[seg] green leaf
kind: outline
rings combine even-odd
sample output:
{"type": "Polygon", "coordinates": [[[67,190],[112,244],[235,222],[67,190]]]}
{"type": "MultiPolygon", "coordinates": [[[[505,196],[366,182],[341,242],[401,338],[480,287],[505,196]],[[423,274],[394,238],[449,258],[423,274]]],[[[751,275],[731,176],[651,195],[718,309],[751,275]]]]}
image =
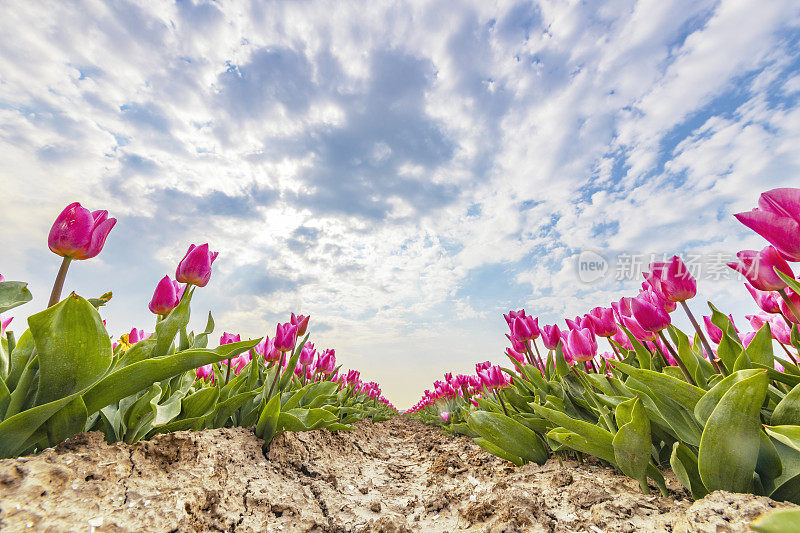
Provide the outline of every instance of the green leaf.
{"type": "Polygon", "coordinates": [[[111,364],[112,349],[108,334],[96,309],[86,300],[73,293],[57,304],[28,318],[28,322],[35,344],[39,359],[39,382],[37,400],[38,405],[45,404],[84,389],[102,377],[111,364]]]}
{"type": "Polygon", "coordinates": [[[708,419],[703,432],[699,450],[698,465],[701,478],[708,491],[721,490],[749,493],[753,485],[753,476],[757,463],[760,444],[760,409],[765,398],[769,381],[767,373],[763,372],[734,384],[722,397],[708,419]]]}
{"type": "Polygon", "coordinates": [[[486,451],[494,455],[512,463],[518,466],[522,466],[524,463],[523,459],[508,452],[502,448],[494,444],[490,441],[481,437],[477,437],[472,440],[486,451]]]}
{"type": "Polygon", "coordinates": [[[78,433],[83,432],[88,417],[85,405],[80,397],[76,397],[50,418],[45,424],[48,443],[51,447],[78,433]]]}
{"type": "Polygon", "coordinates": [[[194,287],[187,289],[178,305],[162,320],[156,324],[156,330],[154,335],[156,342],[152,355],[156,357],[162,356],[167,354],[176,336],[181,328],[185,328],[188,324],[190,316],[190,302],[194,292],[194,287]]]}
{"type": "Polygon", "coordinates": [[[285,412],[281,410],[278,419],[279,434],[285,431],[306,431],[320,429],[329,424],[337,421],[338,417],[329,411],[321,408],[310,409],[296,408],[285,412]]]}
{"type": "Polygon", "coordinates": [[[652,356],[649,350],[624,326],[620,326],[620,327],[629,339],[634,348],[635,353],[639,363],[640,368],[650,370],[652,367],[652,356]]]}
{"type": "Polygon", "coordinates": [[[209,364],[218,362],[229,357],[233,357],[253,347],[260,339],[222,345],[212,350],[206,349],[193,349],[162,357],[146,359],[119,369],[106,376],[83,395],[89,415],[95,412],[101,408],[148,387],[153,383],[162,381],[185,371],[209,364]]]}
{"type": "Polygon", "coordinates": [[[27,288],[27,283],[15,281],[4,281],[0,283],[0,313],[3,313],[18,306],[22,305],[33,299],[30,292],[27,288]]]}
{"type": "Polygon", "coordinates": [[[752,369],[735,372],[725,377],[704,394],[704,395],[697,403],[694,408],[694,414],[701,424],[705,424],[718,403],[724,395],[734,384],[750,378],[763,372],[764,370],[752,369]]]}
{"type": "Polygon", "coordinates": [[[547,437],[571,449],[594,456],[611,464],[616,464],[616,460],[612,446],[603,444],[563,428],[555,428],[547,433],[547,437]]]}
{"type": "Polygon", "coordinates": [[[800,452],[800,426],[796,425],[781,425],[779,426],[765,426],[764,428],[767,434],[786,445],[791,447],[800,452]]]}
{"type": "Polygon", "coordinates": [[[749,358],[754,364],[758,364],[769,367],[773,365],[774,360],[773,341],[769,323],[765,323],[758,331],[749,344],[745,349],[749,358]]]}
{"type": "Polygon", "coordinates": [[[49,403],[31,408],[8,418],[0,424],[0,458],[14,457],[25,450],[25,443],[47,420],[78,396],[77,393],[49,403]]]}
{"type": "Polygon", "coordinates": [[[15,347],[11,352],[9,370],[6,380],[6,384],[10,391],[14,391],[23,372],[34,353],[35,349],[35,343],[32,335],[29,329],[26,329],[20,337],[15,347]]]}
{"type": "Polygon", "coordinates": [[[776,406],[772,414],[770,421],[771,425],[800,425],[800,385],[795,385],[789,392],[776,406]]]}
{"type": "Polygon", "coordinates": [[[182,409],[181,416],[184,418],[195,418],[207,415],[214,408],[219,397],[219,388],[211,386],[203,388],[196,392],[187,396],[182,403],[182,409]]]}
{"type": "Polygon", "coordinates": [[[257,436],[261,438],[268,444],[274,437],[277,433],[278,427],[278,418],[280,414],[281,404],[280,395],[275,394],[266,404],[259,417],[255,432],[257,436]]]}
{"type": "Polygon", "coordinates": [[[195,336],[192,343],[191,348],[203,348],[207,347],[208,337],[213,332],[215,325],[211,312],[209,312],[206,326],[203,332],[195,336]]]}
{"type": "Polygon", "coordinates": [[[616,463],[625,474],[639,482],[642,489],[645,493],[649,493],[646,477],[646,472],[650,459],[650,450],[652,446],[650,431],[650,423],[641,402],[637,396],[618,405],[615,414],[619,428],[612,441],[616,463]]]}
{"type": "Polygon", "coordinates": [[[767,480],[773,480],[780,477],[782,473],[782,466],[781,459],[774,444],[768,435],[763,431],[759,432],[760,441],[758,457],[756,466],[756,470],[763,482],[767,480]]]}
{"type": "Polygon", "coordinates": [[[679,379],[657,372],[649,370],[636,368],[621,362],[617,362],[615,366],[621,372],[636,379],[646,385],[655,394],[672,399],[675,402],[690,411],[693,410],[697,402],[702,398],[706,391],[679,379]]]}
{"type": "Polygon", "coordinates": [[[111,291],[105,293],[98,298],[89,298],[88,301],[91,305],[97,309],[102,306],[106,305],[112,298],[113,295],[111,291]]]}
{"type": "Polygon", "coordinates": [[[743,348],[738,341],[734,340],[732,336],[725,332],[724,331],[717,350],[717,356],[722,362],[728,371],[733,371],[737,360],[743,352],[743,348]]]}
{"type": "Polygon", "coordinates": [[[285,368],[287,369],[280,378],[277,388],[278,391],[284,391],[289,380],[291,380],[295,368],[299,359],[300,354],[310,335],[310,333],[305,336],[305,338],[296,347],[289,360],[288,366],[285,368]]]}
{"type": "Polygon", "coordinates": [[[470,414],[467,420],[469,428],[477,433],[487,440],[506,450],[512,455],[520,457],[526,462],[531,461],[541,464],[547,461],[548,454],[546,443],[533,431],[524,425],[502,414],[482,411],[475,411],[470,414]]]}
{"type": "Polygon", "coordinates": [[[551,421],[553,423],[573,432],[581,435],[610,449],[612,449],[613,434],[609,431],[591,423],[573,418],[562,412],[533,404],[531,406],[536,414],[551,421]]]}
{"type": "Polygon", "coordinates": [[[796,508],[789,508],[787,509],[779,509],[768,512],[762,515],[748,525],[751,529],[758,533],[796,533],[800,524],[800,509],[796,508]]]}
{"type": "Polygon", "coordinates": [[[670,465],[676,476],[685,488],[691,492],[693,498],[697,500],[706,496],[708,492],[703,484],[698,471],[697,457],[688,446],[676,441],[673,445],[670,460],[670,465]]]}

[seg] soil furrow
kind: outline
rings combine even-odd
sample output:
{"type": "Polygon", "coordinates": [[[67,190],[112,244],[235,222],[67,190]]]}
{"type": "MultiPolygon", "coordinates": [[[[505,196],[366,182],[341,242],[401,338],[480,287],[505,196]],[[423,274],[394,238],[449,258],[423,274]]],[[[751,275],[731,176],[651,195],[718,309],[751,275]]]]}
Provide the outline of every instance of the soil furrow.
{"type": "Polygon", "coordinates": [[[319,432],[285,434],[275,439],[265,457],[260,442],[249,429],[235,428],[168,434],[134,445],[103,443],[101,434],[84,434],[35,456],[0,461],[0,530],[7,531],[257,531],[384,532],[527,531],[557,532],[716,531],[719,524],[726,531],[746,531],[745,523],[764,510],[779,505],[766,498],[718,493],[693,505],[675,479],[668,478],[670,497],[642,494],[637,483],[596,462],[551,461],[541,466],[530,464],[518,469],[483,451],[466,438],[451,435],[400,416],[384,423],[360,422],[354,432],[319,432]]]}

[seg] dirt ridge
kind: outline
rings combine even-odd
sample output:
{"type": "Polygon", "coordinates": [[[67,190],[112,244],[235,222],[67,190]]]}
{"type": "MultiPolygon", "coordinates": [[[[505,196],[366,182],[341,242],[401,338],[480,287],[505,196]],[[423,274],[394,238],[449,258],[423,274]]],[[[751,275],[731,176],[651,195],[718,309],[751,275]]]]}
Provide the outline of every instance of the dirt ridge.
{"type": "Polygon", "coordinates": [[[656,531],[747,531],[745,524],[766,510],[784,505],[765,498],[718,492],[693,504],[675,479],[668,476],[669,497],[642,494],[637,483],[596,462],[550,461],[541,466],[530,464],[518,469],[487,453],[463,437],[456,437],[400,416],[384,423],[359,422],[355,431],[332,433],[325,431],[285,434],[274,440],[265,458],[261,441],[247,428],[232,428],[167,434],[130,446],[118,443],[107,445],[99,433],[82,434],[35,456],[0,461],[0,531],[201,531],[438,532],[472,531],[611,532],[656,531]]]}

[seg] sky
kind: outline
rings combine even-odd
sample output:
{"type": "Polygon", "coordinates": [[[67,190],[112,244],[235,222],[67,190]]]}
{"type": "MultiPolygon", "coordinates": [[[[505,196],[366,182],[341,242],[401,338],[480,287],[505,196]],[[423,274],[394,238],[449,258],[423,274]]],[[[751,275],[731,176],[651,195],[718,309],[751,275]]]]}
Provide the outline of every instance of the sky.
{"type": "Polygon", "coordinates": [[[49,227],[65,205],[77,200],[92,210],[107,209],[118,221],[98,258],[73,263],[64,288],[92,298],[112,289],[115,297],[101,311],[115,337],[135,326],[152,332],[155,318],[146,308],[158,279],[173,272],[190,244],[208,243],[219,254],[210,283],[194,295],[191,327],[201,330],[210,309],[218,329],[253,338],[269,334],[293,312],[311,315],[312,342],[335,349],[340,362],[382,385],[385,395],[399,407],[409,407],[444,371],[469,372],[478,361],[504,362],[506,324],[501,314],[522,307],[548,324],[637,292],[648,260],[681,253],[698,265],[699,295],[690,305],[698,313],[707,312],[706,299],[739,316],[756,311],[739,278],[720,265],[741,249],[760,249],[767,243],[734,220],[731,214],[753,208],[761,191],[800,183],[800,5],[794,0],[706,0],[321,2],[215,1],[141,2],[139,1],[11,2],[0,21],[0,271],[7,279],[28,281],[35,300],[11,312],[19,334],[28,315],[43,309],[61,260],[46,247],[49,227]]]}

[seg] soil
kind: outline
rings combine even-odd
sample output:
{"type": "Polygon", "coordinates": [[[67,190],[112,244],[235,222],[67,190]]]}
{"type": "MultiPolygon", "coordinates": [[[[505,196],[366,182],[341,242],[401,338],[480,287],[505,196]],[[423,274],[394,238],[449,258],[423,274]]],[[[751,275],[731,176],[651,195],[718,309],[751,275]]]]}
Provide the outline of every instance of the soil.
{"type": "Polygon", "coordinates": [[[284,434],[274,441],[265,456],[261,442],[249,429],[233,428],[168,434],[130,446],[118,443],[108,446],[99,433],[82,434],[35,456],[0,461],[0,531],[237,531],[451,532],[460,531],[624,532],[655,531],[748,531],[746,524],[767,509],[784,506],[766,498],[718,492],[694,504],[674,477],[668,477],[669,497],[642,494],[637,483],[598,463],[550,460],[544,465],[515,467],[481,450],[467,438],[453,436],[402,416],[376,425],[362,420],[355,431],[332,433],[325,431],[284,434]]]}

